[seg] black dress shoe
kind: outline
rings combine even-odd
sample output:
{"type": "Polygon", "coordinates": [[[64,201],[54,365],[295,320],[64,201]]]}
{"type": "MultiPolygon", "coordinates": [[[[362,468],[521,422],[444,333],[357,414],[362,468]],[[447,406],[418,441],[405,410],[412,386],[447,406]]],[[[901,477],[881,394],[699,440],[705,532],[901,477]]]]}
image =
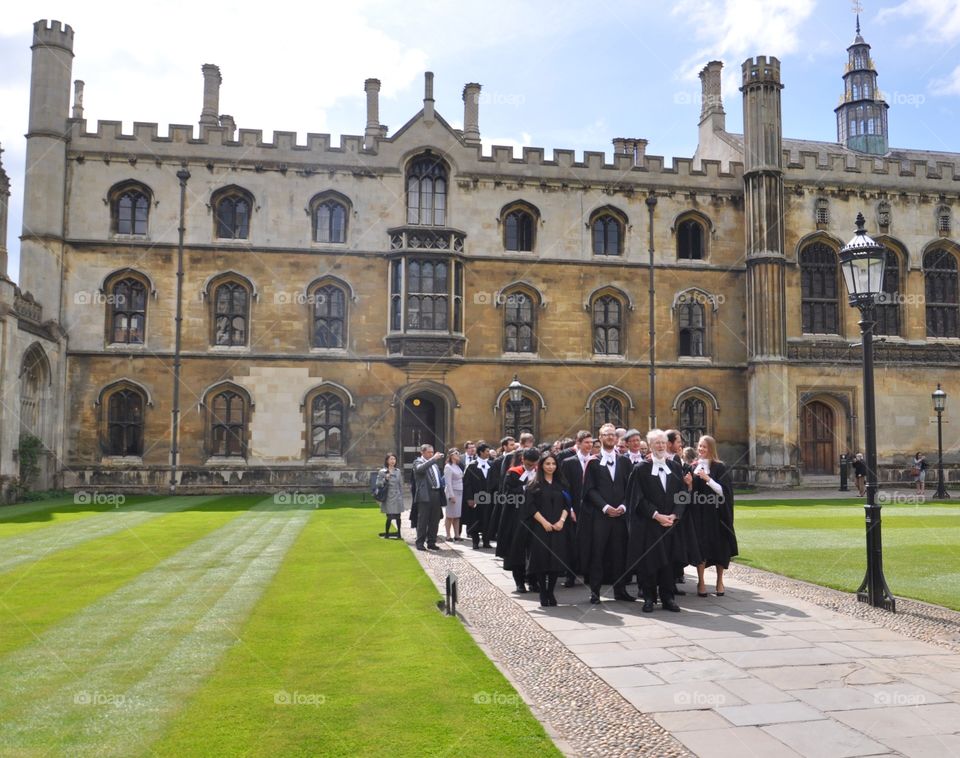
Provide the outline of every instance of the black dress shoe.
{"type": "Polygon", "coordinates": [[[590,601],[588,601],[592,604],[598,604],[602,601],[600,601],[600,597],[598,593],[593,592],[590,596],[590,601]]]}
{"type": "Polygon", "coordinates": [[[678,596],[685,596],[687,593],[682,589],[678,587],[675,587],[674,594],[678,596]]]}
{"type": "Polygon", "coordinates": [[[516,592],[519,593],[526,593],[527,591],[527,587],[522,583],[517,583],[516,588],[516,592]]]}
{"type": "Polygon", "coordinates": [[[420,544],[416,545],[416,549],[419,551],[426,551],[426,548],[422,545],[418,545],[420,544]]]}
{"type": "Polygon", "coordinates": [[[637,600],[637,598],[631,595],[627,591],[622,591],[614,594],[615,600],[632,602],[637,600]]]}
{"type": "Polygon", "coordinates": [[[576,578],[570,577],[565,580],[563,587],[568,588],[573,588],[576,584],[576,578]]]}
{"type": "Polygon", "coordinates": [[[488,542],[484,542],[483,544],[483,548],[488,549],[489,549],[492,547],[490,543],[488,542]]]}
{"type": "Polygon", "coordinates": [[[475,550],[479,550],[480,548],[480,546],[478,542],[474,542],[472,546],[472,549],[475,550]]]}
{"type": "Polygon", "coordinates": [[[441,549],[435,544],[431,544],[433,545],[427,545],[427,550],[433,550],[438,551],[441,549]]]}
{"type": "Polygon", "coordinates": [[[670,600],[663,603],[663,608],[668,611],[675,612],[680,612],[681,608],[675,601],[670,600]]]}
{"type": "Polygon", "coordinates": [[[643,613],[652,613],[654,609],[654,602],[650,599],[646,599],[644,602],[642,609],[641,609],[643,613]]]}

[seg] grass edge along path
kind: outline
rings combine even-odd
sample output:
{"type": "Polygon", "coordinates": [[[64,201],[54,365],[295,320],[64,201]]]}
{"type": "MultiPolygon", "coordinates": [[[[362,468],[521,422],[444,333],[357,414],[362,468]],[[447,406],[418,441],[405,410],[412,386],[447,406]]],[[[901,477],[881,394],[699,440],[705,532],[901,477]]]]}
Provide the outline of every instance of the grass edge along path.
{"type": "Polygon", "coordinates": [[[368,755],[419,756],[560,755],[558,751],[520,697],[457,620],[437,612],[438,591],[404,543],[376,539],[382,520],[377,506],[363,508],[337,507],[347,502],[346,496],[333,496],[314,513],[243,628],[239,640],[157,743],[143,747],[148,755],[347,756],[368,755]]]}
{"type": "MultiPolygon", "coordinates": [[[[220,528],[245,512],[246,506],[229,503],[230,497],[207,498],[197,497],[189,507],[143,522],[128,530],[116,532],[51,553],[30,563],[22,564],[0,574],[0,656],[8,653],[42,634],[45,630],[112,592],[195,541],[220,528]]],[[[167,498],[156,498],[160,503],[167,498]]],[[[51,526],[60,522],[50,521],[51,526]]]]}
{"type": "MultiPolygon", "coordinates": [[[[853,499],[843,500],[808,500],[737,502],[735,523],[741,553],[735,560],[743,565],[846,592],[855,592],[862,581],[866,566],[866,542],[863,503],[853,499]]],[[[910,598],[960,611],[960,502],[928,502],[920,504],[884,505],[882,512],[884,571],[890,589],[897,596],[910,598]]]]}

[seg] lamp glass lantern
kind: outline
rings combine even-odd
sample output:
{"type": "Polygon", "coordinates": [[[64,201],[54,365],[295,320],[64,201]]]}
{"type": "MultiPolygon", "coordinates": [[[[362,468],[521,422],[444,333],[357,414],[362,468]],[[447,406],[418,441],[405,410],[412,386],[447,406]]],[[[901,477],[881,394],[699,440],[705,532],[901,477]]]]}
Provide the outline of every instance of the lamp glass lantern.
{"type": "Polygon", "coordinates": [[[510,400],[515,403],[519,403],[523,398],[523,386],[519,381],[516,373],[508,388],[510,400]]]}
{"type": "Polygon", "coordinates": [[[942,413],[945,409],[947,394],[941,388],[940,382],[938,384],[937,389],[932,394],[933,405],[935,412],[942,413]]]}
{"type": "Polygon", "coordinates": [[[868,236],[864,228],[865,222],[863,214],[859,213],[856,220],[857,227],[854,237],[839,251],[840,262],[851,305],[879,302],[878,296],[882,295],[886,254],[885,248],[868,236]]]}

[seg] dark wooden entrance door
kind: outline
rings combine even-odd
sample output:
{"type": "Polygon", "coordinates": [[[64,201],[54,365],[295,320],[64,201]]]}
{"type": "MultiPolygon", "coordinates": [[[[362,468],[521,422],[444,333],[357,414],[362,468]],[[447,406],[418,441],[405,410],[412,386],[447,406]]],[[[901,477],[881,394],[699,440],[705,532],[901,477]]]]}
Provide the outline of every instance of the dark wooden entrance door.
{"type": "Polygon", "coordinates": [[[430,393],[418,393],[405,399],[402,412],[400,433],[401,445],[401,463],[409,482],[410,480],[410,471],[413,461],[419,456],[421,444],[430,444],[438,451],[445,452],[443,433],[445,421],[445,406],[442,399],[430,393]]]}
{"type": "Polygon", "coordinates": [[[835,473],[835,422],[833,410],[824,403],[815,401],[804,405],[801,411],[801,440],[804,472],[810,474],[831,475],[835,473]]]}

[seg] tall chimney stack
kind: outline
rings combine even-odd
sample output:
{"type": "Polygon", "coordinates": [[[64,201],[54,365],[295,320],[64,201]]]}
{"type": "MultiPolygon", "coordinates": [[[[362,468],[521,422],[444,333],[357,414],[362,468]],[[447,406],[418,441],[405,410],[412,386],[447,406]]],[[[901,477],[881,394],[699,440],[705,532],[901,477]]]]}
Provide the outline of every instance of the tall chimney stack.
{"type": "MultiPolygon", "coordinates": [[[[6,243],[8,214],[8,203],[10,195],[9,183],[9,179],[0,160],[0,280],[8,279],[8,255],[6,243]]],[[[0,155],[2,155],[2,147],[0,147],[0,155]]]]}
{"type": "Polygon", "coordinates": [[[205,126],[214,127],[219,126],[219,88],[222,81],[219,67],[213,64],[203,64],[202,69],[204,81],[203,104],[200,119],[201,127],[205,126]]]}
{"type": "Polygon", "coordinates": [[[434,76],[433,72],[427,71],[424,75],[425,88],[423,113],[425,121],[430,122],[434,121],[434,108],[433,85],[434,76]]]}
{"type": "Polygon", "coordinates": [[[477,83],[469,83],[464,86],[463,94],[464,108],[464,141],[468,144],[480,144],[480,135],[478,119],[479,104],[479,100],[481,89],[481,85],[477,83]]]}
{"type": "Polygon", "coordinates": [[[75,120],[83,120],[83,104],[84,80],[74,80],[74,101],[72,113],[72,118],[75,120]]]}
{"type": "Polygon", "coordinates": [[[366,94],[366,123],[364,135],[364,149],[372,149],[376,147],[377,140],[381,133],[379,113],[379,94],[381,86],[380,80],[373,78],[367,78],[364,83],[364,87],[366,94]]]}
{"type": "Polygon", "coordinates": [[[723,63],[715,60],[706,64],[699,74],[702,86],[700,124],[709,119],[713,131],[721,130],[725,131],[725,113],[722,102],[721,78],[723,63]]]}

